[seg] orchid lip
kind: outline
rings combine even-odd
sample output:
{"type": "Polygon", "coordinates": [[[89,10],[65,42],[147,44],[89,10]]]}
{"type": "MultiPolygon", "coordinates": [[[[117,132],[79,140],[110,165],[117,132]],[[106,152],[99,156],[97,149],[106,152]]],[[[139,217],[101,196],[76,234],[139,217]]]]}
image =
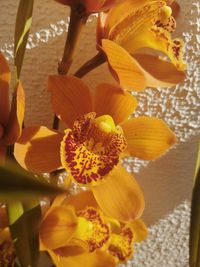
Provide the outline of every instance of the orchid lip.
{"type": "Polygon", "coordinates": [[[92,252],[99,248],[101,248],[108,240],[110,236],[110,229],[108,225],[104,222],[102,214],[96,209],[88,206],[84,209],[78,212],[79,220],[79,224],[77,230],[77,239],[81,239],[87,243],[89,251],[92,252]]]}
{"type": "Polygon", "coordinates": [[[101,182],[104,176],[107,174],[118,164],[120,153],[124,151],[127,145],[125,138],[122,133],[115,125],[111,116],[105,115],[95,118],[96,114],[94,113],[88,113],[75,121],[74,124],[73,130],[67,130],[61,145],[61,161],[66,170],[70,172],[75,180],[79,183],[96,185],[96,183],[101,182]]]}

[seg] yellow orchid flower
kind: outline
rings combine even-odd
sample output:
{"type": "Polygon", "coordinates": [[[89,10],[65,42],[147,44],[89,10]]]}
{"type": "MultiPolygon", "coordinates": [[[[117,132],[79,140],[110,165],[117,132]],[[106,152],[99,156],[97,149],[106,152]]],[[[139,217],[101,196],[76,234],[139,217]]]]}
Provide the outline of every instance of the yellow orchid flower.
{"type": "Polygon", "coordinates": [[[52,205],[44,217],[39,231],[40,233],[40,242],[41,250],[45,250],[48,251],[54,263],[57,267],[70,266],[81,266],[83,262],[87,267],[93,267],[116,266],[117,263],[124,263],[133,255],[133,246],[135,242],[139,242],[145,239],[147,235],[147,229],[144,223],[140,220],[132,221],[128,223],[122,223],[105,215],[100,209],[91,191],[84,191],[76,195],[67,197],[65,196],[57,197],[52,205]]]}
{"type": "Polygon", "coordinates": [[[139,217],[144,207],[144,202],[143,195],[139,186],[134,178],[123,169],[120,165],[122,157],[128,154],[142,159],[151,160],[157,158],[167,151],[176,141],[175,135],[161,119],[150,117],[141,117],[129,119],[129,117],[135,109],[137,105],[136,99],[127,92],[123,92],[120,88],[109,84],[102,84],[97,87],[94,95],[90,93],[89,89],[82,80],[75,77],[54,76],[50,76],[49,81],[49,89],[51,93],[53,110],[61,120],[67,124],[69,128],[64,133],[53,130],[43,126],[39,127],[31,127],[23,129],[22,135],[15,146],[14,153],[16,159],[21,166],[27,170],[37,173],[48,172],[61,168],[65,168],[72,176],[76,182],[82,185],[91,187],[97,201],[102,210],[113,217],[125,221],[130,219],[139,217]]]}
{"type": "Polygon", "coordinates": [[[97,32],[97,48],[104,53],[108,62],[110,71],[113,76],[119,83],[121,87],[130,91],[143,91],[147,86],[154,87],[162,86],[165,87],[172,86],[182,81],[185,76],[184,71],[186,66],[183,62],[183,41],[178,38],[172,39],[171,34],[176,29],[176,21],[171,15],[172,11],[170,7],[166,5],[166,1],[136,0],[128,0],[112,8],[106,13],[99,13],[97,32]],[[171,62],[164,60],[153,54],[154,50],[160,52],[168,57],[171,62]]]}
{"type": "Polygon", "coordinates": [[[9,84],[11,75],[9,67],[7,62],[2,53],[0,51],[0,164],[4,162],[6,150],[6,146],[10,145],[15,143],[15,142],[19,137],[21,133],[23,119],[24,117],[24,92],[21,83],[19,82],[13,96],[13,100],[11,106],[11,110],[9,104],[9,84]]]}
{"type": "Polygon", "coordinates": [[[75,6],[80,6],[78,7],[82,9],[81,11],[83,11],[88,14],[94,13],[102,11],[107,10],[113,6],[123,1],[123,0],[86,0],[54,0],[62,4],[67,5],[72,7],[75,6]]]}

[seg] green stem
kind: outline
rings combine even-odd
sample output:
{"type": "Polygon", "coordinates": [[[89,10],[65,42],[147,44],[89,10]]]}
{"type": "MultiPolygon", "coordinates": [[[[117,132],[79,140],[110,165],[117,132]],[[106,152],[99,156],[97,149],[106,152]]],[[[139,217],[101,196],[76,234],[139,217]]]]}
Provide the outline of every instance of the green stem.
{"type": "Polygon", "coordinates": [[[93,70],[104,63],[105,63],[106,60],[103,54],[99,52],[99,53],[85,63],[78,69],[74,75],[75,76],[79,78],[81,78],[91,71],[93,70]]]}
{"type": "Polygon", "coordinates": [[[66,75],[68,72],[71,65],[73,61],[74,55],[79,42],[80,36],[80,34],[85,25],[87,21],[88,15],[83,12],[85,11],[80,9],[80,6],[72,6],[71,10],[69,28],[62,59],[58,67],[58,73],[61,75],[66,75]]]}
{"type": "Polygon", "coordinates": [[[199,167],[196,178],[195,183],[193,190],[192,201],[191,210],[191,214],[190,233],[190,267],[200,267],[200,167],[199,167]]]}

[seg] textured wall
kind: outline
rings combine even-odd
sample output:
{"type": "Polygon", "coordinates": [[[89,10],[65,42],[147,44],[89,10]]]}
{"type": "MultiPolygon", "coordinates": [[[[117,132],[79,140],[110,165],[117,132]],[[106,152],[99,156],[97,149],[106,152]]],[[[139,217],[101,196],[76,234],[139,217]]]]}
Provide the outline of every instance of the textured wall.
{"type": "MultiPolygon", "coordinates": [[[[179,139],[179,143],[159,160],[150,163],[133,159],[127,159],[125,163],[129,171],[137,172],[136,176],[141,184],[146,196],[146,207],[144,218],[149,225],[156,224],[150,228],[150,239],[140,246],[134,262],[129,266],[168,267],[187,267],[188,252],[187,241],[187,234],[189,222],[189,202],[183,202],[191,197],[193,169],[200,126],[200,115],[199,111],[200,101],[200,92],[198,88],[200,84],[200,3],[196,0],[180,1],[182,8],[181,14],[178,19],[178,28],[176,36],[183,37],[186,43],[186,51],[185,58],[188,64],[188,75],[184,83],[175,87],[155,90],[148,89],[143,93],[138,93],[139,106],[134,116],[145,114],[163,118],[176,133],[179,139]]],[[[52,120],[52,113],[46,88],[48,74],[56,74],[57,63],[62,54],[67,28],[67,9],[51,0],[35,0],[33,25],[22,72],[22,79],[26,94],[26,125],[32,125],[41,124],[51,126],[52,120]]],[[[18,1],[6,0],[0,0],[0,48],[12,63],[14,24],[18,1]]],[[[80,46],[77,52],[76,59],[71,71],[72,73],[81,64],[95,54],[95,25],[96,19],[92,18],[83,34],[80,46]]],[[[99,82],[106,81],[113,82],[105,64],[85,77],[85,81],[93,87],[99,82]]]]}

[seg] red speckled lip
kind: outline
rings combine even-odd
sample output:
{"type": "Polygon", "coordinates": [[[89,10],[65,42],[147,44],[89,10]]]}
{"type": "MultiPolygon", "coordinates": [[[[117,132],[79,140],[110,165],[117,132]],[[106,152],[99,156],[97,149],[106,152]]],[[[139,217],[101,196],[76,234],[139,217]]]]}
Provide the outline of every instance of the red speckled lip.
{"type": "Polygon", "coordinates": [[[79,212],[78,215],[79,216],[85,218],[88,222],[92,223],[92,229],[91,233],[87,236],[85,237],[85,241],[87,242],[89,249],[90,252],[92,252],[99,248],[100,248],[106,243],[110,236],[110,230],[108,225],[103,222],[103,219],[98,210],[92,207],[87,207],[79,212]]]}
{"type": "Polygon", "coordinates": [[[70,172],[74,179],[79,183],[85,185],[96,185],[103,180],[103,177],[111,171],[115,165],[117,165],[119,161],[119,157],[120,153],[124,151],[127,145],[126,140],[122,133],[116,127],[116,131],[108,134],[103,133],[99,130],[93,124],[95,117],[95,113],[90,113],[78,119],[74,124],[73,130],[66,130],[65,135],[61,144],[61,159],[62,163],[66,170],[70,172]]]}
{"type": "Polygon", "coordinates": [[[133,250],[134,236],[133,232],[130,227],[124,226],[122,226],[121,233],[119,234],[113,234],[113,236],[111,236],[111,241],[109,246],[108,249],[111,254],[119,259],[120,262],[126,262],[126,261],[131,255],[133,250]]]}

